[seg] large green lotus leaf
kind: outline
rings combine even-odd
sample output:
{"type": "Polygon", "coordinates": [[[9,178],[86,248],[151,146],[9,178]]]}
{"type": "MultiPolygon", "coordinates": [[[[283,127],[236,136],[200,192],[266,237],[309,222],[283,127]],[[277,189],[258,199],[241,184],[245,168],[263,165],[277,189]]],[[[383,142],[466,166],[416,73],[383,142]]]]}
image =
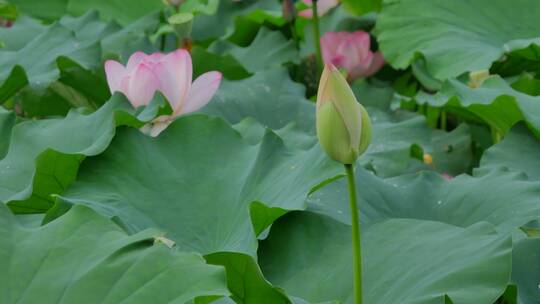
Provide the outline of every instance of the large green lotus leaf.
{"type": "MultiPolygon", "coordinates": [[[[60,57],[55,61],[60,73],[60,77],[45,89],[36,89],[29,86],[22,89],[15,99],[20,105],[20,109],[26,116],[39,117],[54,115],[65,115],[72,107],[85,107],[96,109],[110,98],[110,92],[101,68],[94,70],[86,69],[74,61],[66,57],[60,57]]],[[[112,56],[121,57],[126,61],[133,51],[138,50],[149,52],[155,50],[149,43],[145,33],[157,24],[157,15],[150,15],[137,21],[122,29],[113,23],[106,24],[100,21],[96,13],[90,13],[84,16],[76,18],[65,17],[59,22],[73,30],[79,39],[94,39],[98,37],[104,37],[100,42],[102,57],[107,58],[112,56]]]]}
{"type": "MultiPolygon", "coordinates": [[[[416,172],[420,170],[431,170],[451,174],[459,174],[467,171],[471,162],[471,135],[467,126],[463,125],[451,132],[445,132],[427,127],[425,120],[422,116],[411,114],[407,112],[399,112],[394,114],[386,113],[374,108],[368,108],[373,124],[373,139],[371,145],[359,161],[362,165],[382,177],[389,177],[411,172],[416,172]],[[431,156],[433,163],[429,165],[422,162],[422,153],[426,153],[431,156]]],[[[291,124],[275,131],[288,146],[306,148],[312,147],[317,141],[316,136],[299,128],[295,125],[291,124]]],[[[257,142],[264,134],[265,128],[254,119],[246,119],[234,126],[243,136],[253,142],[257,142]]]]}
{"type": "Polygon", "coordinates": [[[352,12],[358,15],[360,15],[373,11],[378,11],[382,8],[381,7],[382,0],[344,0],[343,2],[346,8],[347,8],[352,12]]]}
{"type": "Polygon", "coordinates": [[[23,116],[37,118],[41,117],[60,116],[65,116],[73,107],[83,107],[96,110],[111,97],[110,91],[101,71],[97,72],[85,69],[75,62],[66,57],[59,57],[56,63],[60,71],[60,76],[58,80],[52,83],[46,88],[33,88],[29,86],[24,87],[15,95],[13,99],[16,106],[23,116]]]}
{"type": "Polygon", "coordinates": [[[45,32],[29,42],[21,49],[17,51],[2,51],[0,58],[0,65],[4,67],[0,73],[0,78],[3,82],[0,91],[1,100],[5,100],[23,86],[29,83],[33,87],[43,87],[47,85],[57,78],[59,73],[56,67],[56,59],[60,56],[66,56],[78,62],[86,68],[95,67],[97,66],[96,58],[100,58],[100,53],[99,46],[93,42],[89,43],[82,43],[78,41],[71,31],[59,24],[54,24],[45,32]],[[12,88],[9,84],[18,79],[19,88],[12,88]],[[21,73],[17,73],[15,67],[21,67],[25,70],[21,73]]]}
{"type": "Polygon", "coordinates": [[[298,58],[298,53],[293,40],[287,40],[279,31],[272,31],[262,26],[255,38],[249,46],[245,47],[240,47],[226,40],[218,40],[211,45],[208,50],[221,55],[229,54],[242,63],[246,70],[253,73],[254,72],[261,71],[274,66],[279,66],[284,63],[291,62],[296,63],[298,58]]]}
{"type": "Polygon", "coordinates": [[[238,277],[228,280],[236,299],[243,299],[248,303],[262,303],[257,295],[264,290],[268,290],[262,294],[272,294],[267,303],[288,303],[287,298],[277,290],[268,286],[251,260],[255,255],[258,235],[278,217],[290,210],[304,209],[306,196],[313,188],[340,173],[342,169],[320,152],[318,145],[306,151],[286,148],[280,138],[269,131],[260,143],[253,145],[220,118],[213,118],[203,115],[193,115],[179,118],[174,122],[157,138],[147,137],[137,130],[125,128],[120,130],[107,150],[99,156],[85,160],[79,170],[77,180],[66,191],[60,201],[66,203],[87,205],[110,217],[114,217],[129,231],[138,231],[150,227],[159,227],[183,250],[195,251],[209,255],[210,261],[227,266],[229,275],[238,277]],[[225,252],[236,252],[235,256],[225,252]],[[250,278],[247,283],[243,277],[250,278]]]}
{"type": "MultiPolygon", "coordinates": [[[[470,149],[470,135],[465,125],[449,133],[431,129],[426,124],[425,119],[421,116],[401,111],[396,114],[381,110],[387,103],[388,94],[363,90],[358,87],[359,100],[365,100],[371,107],[367,108],[372,118],[373,126],[373,141],[361,162],[383,176],[392,176],[422,168],[429,168],[411,157],[411,148],[418,145],[427,153],[433,154],[435,170],[456,174],[465,172],[471,160],[470,149]]],[[[236,124],[248,117],[253,118],[266,127],[273,129],[283,138],[287,145],[311,148],[317,141],[315,130],[315,105],[304,97],[305,88],[292,81],[284,69],[273,69],[257,73],[252,77],[238,81],[224,81],[212,101],[201,111],[223,117],[231,123],[236,124]]],[[[254,137],[264,135],[264,127],[254,137]]]]}
{"type": "MultiPolygon", "coordinates": [[[[407,219],[391,219],[364,228],[362,235],[363,267],[363,295],[365,303],[443,304],[447,295],[455,303],[492,303],[504,292],[510,276],[512,243],[510,237],[502,237],[494,233],[490,224],[482,223],[465,228],[430,221],[407,219]]],[[[314,302],[337,300],[343,303],[352,303],[352,267],[350,226],[323,215],[309,212],[296,212],[285,216],[274,224],[268,238],[262,242],[259,252],[259,261],[264,273],[272,283],[285,289],[287,293],[314,302]]]]}
{"type": "Polygon", "coordinates": [[[51,21],[58,19],[66,13],[66,5],[69,0],[42,0],[38,1],[18,0],[11,0],[8,2],[15,4],[21,13],[27,15],[51,21]]]}
{"type": "Polygon", "coordinates": [[[376,108],[380,110],[388,112],[392,112],[392,104],[398,102],[399,100],[396,96],[395,92],[392,87],[384,85],[378,85],[371,83],[365,79],[359,79],[351,84],[351,88],[357,100],[365,107],[371,107],[376,108]]]}
{"type": "Polygon", "coordinates": [[[258,23],[262,23],[267,20],[279,25],[285,22],[281,17],[281,7],[278,1],[243,0],[245,1],[220,1],[216,13],[211,15],[200,15],[194,19],[192,36],[196,40],[205,40],[217,38],[232,33],[232,26],[236,17],[246,15],[249,19],[258,23]]]}
{"type": "Polygon", "coordinates": [[[71,88],[59,82],[54,82],[47,88],[39,88],[37,89],[27,86],[21,89],[13,98],[14,103],[19,111],[20,115],[24,117],[38,119],[46,117],[53,117],[64,116],[69,112],[71,108],[80,106],[92,109],[96,108],[93,101],[83,96],[71,88]]]}
{"type": "Polygon", "coordinates": [[[220,118],[213,118],[203,115],[193,115],[179,118],[173,123],[157,138],[147,137],[137,130],[126,128],[120,129],[104,154],[85,160],[78,173],[77,181],[63,194],[63,200],[76,204],[89,205],[105,215],[118,217],[129,231],[137,231],[150,227],[159,227],[168,233],[168,237],[174,240],[180,248],[198,251],[204,254],[225,251],[231,251],[254,255],[256,248],[256,235],[286,210],[296,210],[305,208],[305,199],[310,190],[319,184],[341,173],[341,168],[321,153],[319,147],[315,146],[308,150],[298,150],[285,147],[281,139],[269,130],[260,143],[253,145],[220,118]]]}
{"type": "Polygon", "coordinates": [[[4,28],[0,27],[0,40],[2,43],[2,50],[16,50],[20,49],[25,46],[28,42],[46,30],[47,26],[43,25],[39,20],[34,19],[27,16],[20,16],[12,26],[8,28],[4,28]]]}
{"type": "Polygon", "coordinates": [[[271,31],[265,27],[261,27],[254,39],[249,46],[243,47],[238,46],[225,40],[221,40],[217,41],[210,46],[209,50],[219,53],[229,53],[245,66],[244,67],[251,72],[257,72],[275,66],[279,66],[285,63],[290,62],[297,63],[298,59],[298,52],[293,41],[287,40],[279,31],[271,31]]]}
{"type": "Polygon", "coordinates": [[[193,76],[197,77],[206,72],[217,70],[221,72],[224,78],[231,80],[235,80],[247,78],[251,75],[238,60],[229,54],[223,56],[215,54],[200,46],[194,46],[191,53],[193,64],[193,76]]]}
{"type": "Polygon", "coordinates": [[[104,20],[115,20],[124,25],[131,23],[144,16],[165,7],[165,3],[160,0],[98,0],[89,2],[82,0],[42,0],[38,1],[18,0],[10,0],[11,3],[16,4],[23,13],[31,16],[52,21],[59,19],[68,13],[74,15],[83,15],[89,11],[94,10],[98,11],[104,20]]]}
{"type": "Polygon", "coordinates": [[[540,273],[540,238],[527,238],[519,241],[514,245],[513,252],[512,275],[512,281],[518,286],[518,304],[536,304],[540,298],[540,289],[538,289],[540,273]]]}
{"type": "Polygon", "coordinates": [[[433,170],[451,174],[457,174],[466,172],[472,160],[471,149],[471,139],[469,128],[464,124],[451,132],[447,132],[429,128],[423,116],[401,111],[392,114],[375,108],[367,108],[372,120],[373,130],[372,141],[366,152],[360,159],[360,163],[374,171],[378,176],[389,177],[398,175],[408,172],[413,172],[423,169],[433,170]],[[410,156],[418,146],[425,153],[432,155],[433,164],[425,165],[419,160],[410,156]]]}
{"type": "Polygon", "coordinates": [[[540,25],[537,21],[537,13],[540,8],[540,2],[533,0],[519,0],[515,1],[499,0],[456,0],[452,1],[440,0],[427,1],[421,0],[399,0],[386,2],[378,19],[376,29],[379,44],[387,61],[397,68],[407,68],[419,54],[425,58],[427,71],[437,79],[442,80],[457,76],[465,72],[488,69],[492,63],[508,52],[530,48],[530,50],[522,51],[527,58],[539,48],[540,40],[540,25]],[[520,22],[503,22],[506,20],[520,20],[520,22]]]}
{"type": "Polygon", "coordinates": [[[0,249],[0,277],[3,283],[0,287],[0,298],[3,303],[171,303],[182,304],[197,297],[206,296],[220,296],[228,294],[224,270],[220,267],[205,264],[204,258],[197,254],[180,252],[161,244],[153,244],[156,237],[160,236],[160,232],[149,230],[129,236],[114,223],[84,206],[77,206],[64,216],[44,226],[30,228],[22,226],[6,206],[0,205],[0,249]]]}
{"type": "Polygon", "coordinates": [[[62,193],[63,189],[75,178],[77,167],[84,156],[95,155],[102,152],[107,146],[115,134],[116,125],[126,123],[130,124],[129,117],[121,117],[120,115],[131,108],[125,97],[115,94],[111,101],[92,114],[86,115],[74,110],[64,118],[25,121],[16,125],[9,131],[2,129],[3,133],[10,132],[11,136],[5,157],[0,160],[0,201],[11,205],[16,212],[42,212],[48,209],[52,204],[49,195],[62,193]]]}
{"type": "Polygon", "coordinates": [[[538,156],[540,152],[540,143],[538,140],[525,125],[519,124],[514,127],[511,130],[501,142],[493,146],[484,153],[481,159],[480,165],[483,171],[502,166],[518,171],[525,172],[530,179],[535,180],[540,180],[540,160],[538,156]]]}
{"type": "Polygon", "coordinates": [[[148,36],[155,31],[159,23],[159,14],[150,14],[145,16],[126,26],[122,27],[114,22],[102,22],[99,18],[99,14],[94,11],[90,11],[86,14],[76,18],[65,16],[58,22],[74,32],[77,38],[84,41],[93,39],[95,40],[99,39],[103,57],[119,56],[126,60],[134,51],[142,51],[151,52],[157,49],[150,44],[148,36]]]}
{"type": "MultiPolygon", "coordinates": [[[[540,217],[540,206],[538,202],[539,182],[530,180],[522,173],[510,172],[506,169],[501,168],[487,171],[475,176],[460,175],[449,181],[432,172],[423,172],[386,179],[382,179],[362,169],[357,170],[356,175],[362,222],[368,224],[385,219],[400,218],[409,218],[438,221],[462,227],[466,227],[482,221],[491,222],[500,233],[512,233],[525,224],[540,217]]],[[[313,193],[308,200],[311,210],[330,216],[344,223],[350,223],[346,183],[341,179],[330,184],[313,193]]]]}
{"type": "Polygon", "coordinates": [[[430,95],[421,93],[415,97],[416,101],[422,104],[425,103],[435,107],[444,107],[449,110],[462,115],[467,118],[477,119],[487,124],[499,132],[503,135],[518,121],[523,120],[532,127],[536,134],[540,136],[540,97],[528,95],[515,90],[505,81],[497,76],[492,76],[485,81],[481,87],[477,88],[472,88],[457,80],[453,79],[446,81],[443,85],[441,91],[434,95],[430,95]]]}
{"type": "Polygon", "coordinates": [[[358,80],[351,86],[357,99],[364,105],[370,114],[373,126],[372,143],[365,156],[360,158],[360,162],[381,176],[389,177],[408,172],[413,172],[422,169],[428,169],[455,175],[468,171],[471,161],[471,140],[470,129],[465,123],[449,133],[427,127],[429,124],[428,119],[423,116],[400,110],[392,111],[392,104],[397,101],[394,90],[388,87],[381,87],[363,80],[358,80]],[[432,164],[428,166],[422,164],[423,157],[422,153],[428,153],[432,159],[432,164]],[[415,156],[412,160],[411,155],[415,156]]]}
{"type": "Polygon", "coordinates": [[[95,0],[90,2],[83,0],[68,0],[67,11],[71,14],[78,15],[82,15],[91,10],[97,10],[103,19],[108,20],[114,20],[123,25],[127,25],[137,20],[142,17],[155,12],[165,7],[164,1],[160,0],[95,0]]]}
{"type": "Polygon", "coordinates": [[[32,228],[37,228],[41,226],[43,222],[44,216],[44,214],[15,214],[16,219],[17,219],[22,226],[32,228]]]}
{"type": "Polygon", "coordinates": [[[290,304],[291,300],[282,290],[273,286],[266,280],[262,274],[259,266],[254,258],[243,254],[231,252],[219,252],[204,256],[208,263],[225,266],[227,274],[227,284],[232,294],[230,298],[223,298],[216,302],[211,302],[214,304],[235,303],[258,304],[290,304]]]}
{"type": "MultiPolygon", "coordinates": [[[[148,16],[123,29],[113,23],[102,23],[96,12],[90,12],[85,15],[77,18],[67,16],[45,29],[40,29],[37,34],[24,45],[11,37],[9,32],[0,32],[0,41],[7,37],[7,49],[0,51],[0,62],[4,68],[0,73],[0,103],[6,100],[28,84],[34,93],[42,96],[51,91],[63,98],[64,102],[69,104],[70,98],[65,97],[56,87],[49,88],[50,84],[59,79],[63,84],[90,98],[96,98],[95,94],[88,94],[88,88],[96,86],[98,92],[105,91],[108,95],[102,75],[96,75],[86,70],[93,70],[100,69],[102,57],[120,56],[126,57],[136,50],[151,50],[145,31],[152,29],[158,24],[157,16],[148,16]],[[79,72],[72,71],[74,66],[78,68],[79,72]]],[[[36,26],[30,22],[25,22],[21,25],[14,25],[21,28],[18,32],[30,31],[25,27],[32,29],[36,26]]],[[[105,101],[101,98],[95,102],[99,105],[105,101]]],[[[36,95],[28,98],[35,102],[36,95]]]]}
{"type": "Polygon", "coordinates": [[[314,103],[304,98],[305,88],[301,85],[292,81],[284,68],[276,68],[256,73],[252,77],[237,81],[224,81],[211,102],[201,112],[223,117],[233,125],[248,117],[254,118],[265,126],[275,130],[280,129],[291,123],[295,124],[299,129],[315,135],[315,110],[314,103]]]}

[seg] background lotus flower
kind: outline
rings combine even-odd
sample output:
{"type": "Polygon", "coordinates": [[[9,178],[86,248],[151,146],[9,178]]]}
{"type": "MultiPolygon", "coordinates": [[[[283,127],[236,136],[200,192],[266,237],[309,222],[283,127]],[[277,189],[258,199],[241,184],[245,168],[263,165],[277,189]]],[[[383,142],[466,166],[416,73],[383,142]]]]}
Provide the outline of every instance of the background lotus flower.
{"type": "MultiPolygon", "coordinates": [[[[318,0],[317,3],[318,14],[319,16],[323,16],[325,14],[330,10],[335,7],[339,4],[339,0],[318,0]]],[[[303,10],[298,13],[298,15],[306,18],[311,18],[313,17],[313,13],[311,7],[313,5],[313,1],[311,0],[303,0],[304,3],[310,6],[310,8],[306,9],[303,10]]]]}
{"type": "Polygon", "coordinates": [[[354,32],[329,32],[321,37],[321,43],[324,63],[331,63],[340,68],[344,68],[347,72],[349,81],[362,77],[366,77],[375,74],[384,64],[384,58],[380,52],[372,52],[370,49],[370,38],[369,34],[363,31],[358,31],[354,32]]]}
{"type": "Polygon", "coordinates": [[[146,105],[151,101],[156,91],[160,91],[167,99],[173,110],[172,115],[157,117],[150,126],[146,128],[152,136],[157,136],[176,116],[196,111],[206,105],[219,87],[222,77],[221,72],[213,71],[202,74],[192,83],[192,63],[190,54],[186,50],[180,49],[169,54],[155,53],[148,55],[142,52],[137,52],[131,55],[125,67],[117,61],[109,60],[105,62],[105,70],[109,87],[112,93],[117,91],[123,93],[134,107],[146,105]]]}

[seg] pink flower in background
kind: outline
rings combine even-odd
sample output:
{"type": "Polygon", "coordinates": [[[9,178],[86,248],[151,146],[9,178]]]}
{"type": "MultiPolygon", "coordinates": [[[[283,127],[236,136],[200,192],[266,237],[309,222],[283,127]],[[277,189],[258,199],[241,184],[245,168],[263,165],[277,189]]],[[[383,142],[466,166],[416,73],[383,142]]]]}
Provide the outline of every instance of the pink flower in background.
{"type": "Polygon", "coordinates": [[[340,68],[345,69],[348,73],[348,80],[351,81],[361,77],[366,77],[375,74],[384,64],[384,58],[380,52],[372,52],[370,49],[370,38],[369,34],[363,31],[357,31],[355,32],[328,32],[321,37],[321,44],[323,56],[325,63],[331,63],[340,68]]]}
{"type": "Polygon", "coordinates": [[[192,83],[192,63],[190,54],[186,50],[180,49],[168,54],[156,53],[149,55],[142,52],[137,52],[131,55],[125,67],[117,61],[109,60],[105,62],[105,70],[108,84],[112,93],[117,91],[123,93],[134,107],[148,105],[156,91],[160,91],[167,99],[173,111],[172,115],[158,117],[153,121],[152,125],[145,128],[152,136],[156,136],[167,127],[173,119],[181,115],[199,110],[209,102],[219,86],[222,78],[222,73],[215,71],[208,72],[201,75],[192,83]]]}
{"type": "Polygon", "coordinates": [[[447,173],[442,173],[442,177],[447,180],[452,180],[453,178],[453,176],[447,173]]]}
{"type": "MultiPolygon", "coordinates": [[[[339,0],[318,0],[317,4],[318,14],[319,16],[323,16],[325,14],[330,10],[335,7],[339,4],[339,0]]],[[[310,8],[301,11],[297,14],[300,16],[311,19],[313,17],[313,13],[311,7],[314,1],[310,0],[303,0],[304,3],[310,6],[310,8]]]]}

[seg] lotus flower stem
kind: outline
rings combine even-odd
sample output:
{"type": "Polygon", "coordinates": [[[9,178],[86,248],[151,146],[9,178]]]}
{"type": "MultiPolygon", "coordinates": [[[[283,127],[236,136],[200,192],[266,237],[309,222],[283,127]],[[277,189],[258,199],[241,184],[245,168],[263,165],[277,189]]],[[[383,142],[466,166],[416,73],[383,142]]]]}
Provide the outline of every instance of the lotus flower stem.
{"type": "Polygon", "coordinates": [[[349,198],[351,215],[352,233],[353,266],[354,280],[354,304],[362,304],[362,261],[361,256],[360,223],[358,214],[355,179],[354,174],[354,169],[352,164],[345,164],[348,181],[348,187],[350,199],[349,198]]]}
{"type": "Polygon", "coordinates": [[[321,47],[320,38],[321,38],[319,26],[319,21],[318,8],[317,6],[318,0],[313,0],[312,8],[313,16],[313,25],[314,41],[316,52],[316,57],[318,70],[318,74],[320,74],[322,70],[323,64],[321,47]]]}
{"type": "Polygon", "coordinates": [[[446,111],[442,110],[441,113],[440,119],[441,119],[440,125],[442,130],[446,131],[447,127],[447,118],[446,111]]]}

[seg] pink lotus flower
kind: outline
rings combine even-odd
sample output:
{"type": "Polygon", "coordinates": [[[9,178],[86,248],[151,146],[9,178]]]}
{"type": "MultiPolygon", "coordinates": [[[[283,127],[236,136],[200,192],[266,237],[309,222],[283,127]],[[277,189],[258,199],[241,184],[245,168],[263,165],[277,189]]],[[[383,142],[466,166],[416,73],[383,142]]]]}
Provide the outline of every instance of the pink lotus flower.
{"type": "MultiPolygon", "coordinates": [[[[318,16],[322,16],[335,7],[339,4],[339,0],[318,0],[317,2],[318,16]]],[[[309,8],[301,11],[297,14],[300,16],[311,19],[313,16],[312,8],[311,8],[313,4],[313,0],[303,0],[303,2],[309,6],[311,7],[309,8]]]]}
{"type": "Polygon", "coordinates": [[[346,70],[348,74],[348,80],[352,81],[360,77],[366,77],[375,74],[384,64],[384,58],[380,52],[373,53],[370,49],[370,38],[369,34],[363,31],[358,31],[354,32],[331,32],[324,34],[321,38],[321,45],[323,56],[325,63],[331,63],[338,67],[346,70]]]}
{"type": "Polygon", "coordinates": [[[122,92],[134,107],[148,105],[156,91],[160,91],[167,99],[173,111],[172,115],[158,117],[149,125],[142,129],[155,137],[168,126],[173,119],[181,115],[199,110],[209,102],[219,86],[222,78],[222,73],[215,71],[208,72],[201,75],[192,83],[192,63],[190,54],[185,50],[179,49],[169,54],[155,53],[148,55],[142,52],[137,52],[131,55],[125,67],[117,61],[109,60],[105,62],[105,70],[108,84],[111,92],[122,92]]]}

